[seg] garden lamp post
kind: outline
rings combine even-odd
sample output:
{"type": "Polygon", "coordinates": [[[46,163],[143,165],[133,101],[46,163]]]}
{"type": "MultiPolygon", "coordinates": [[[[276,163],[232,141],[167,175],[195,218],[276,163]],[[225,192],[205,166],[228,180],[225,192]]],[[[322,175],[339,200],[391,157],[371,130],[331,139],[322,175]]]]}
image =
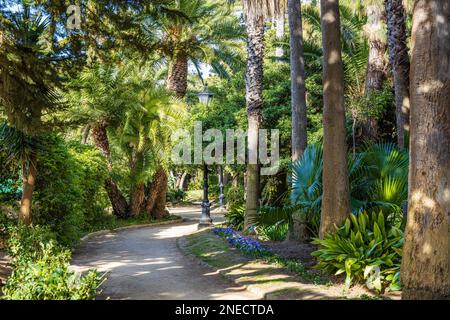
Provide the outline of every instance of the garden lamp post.
{"type": "Polygon", "coordinates": [[[208,106],[209,102],[213,96],[213,93],[210,92],[207,87],[207,84],[205,84],[203,90],[204,91],[199,92],[198,94],[199,102],[202,104],[206,104],[204,105],[208,106]]]}
{"type": "Polygon", "coordinates": [[[219,202],[221,208],[225,207],[224,206],[224,197],[225,199],[224,192],[223,169],[222,165],[219,165],[219,185],[220,189],[219,202]]]}
{"type": "Polygon", "coordinates": [[[210,203],[208,197],[208,168],[206,163],[203,163],[204,178],[203,185],[203,200],[201,205],[202,207],[202,213],[199,224],[198,225],[198,229],[199,229],[212,226],[212,220],[210,216],[210,203]]]}

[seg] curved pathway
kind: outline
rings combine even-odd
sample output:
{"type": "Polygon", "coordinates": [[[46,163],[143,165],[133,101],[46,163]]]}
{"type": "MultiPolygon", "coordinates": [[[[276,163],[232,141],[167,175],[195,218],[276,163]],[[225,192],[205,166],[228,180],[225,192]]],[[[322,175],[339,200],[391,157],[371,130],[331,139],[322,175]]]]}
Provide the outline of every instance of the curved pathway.
{"type": "MultiPolygon", "coordinates": [[[[110,298],[115,299],[200,299],[204,300],[213,299],[259,299],[256,295],[249,292],[242,287],[238,287],[214,272],[181,253],[176,242],[178,238],[196,231],[200,211],[198,207],[188,207],[184,208],[176,208],[170,211],[189,220],[185,222],[171,225],[152,226],[118,231],[92,237],[84,242],[74,253],[72,264],[73,269],[80,271],[95,267],[98,271],[107,272],[107,279],[102,286],[102,292],[99,296],[100,299],[110,298]]],[[[215,221],[220,220],[220,216],[212,216],[215,221]]]]}

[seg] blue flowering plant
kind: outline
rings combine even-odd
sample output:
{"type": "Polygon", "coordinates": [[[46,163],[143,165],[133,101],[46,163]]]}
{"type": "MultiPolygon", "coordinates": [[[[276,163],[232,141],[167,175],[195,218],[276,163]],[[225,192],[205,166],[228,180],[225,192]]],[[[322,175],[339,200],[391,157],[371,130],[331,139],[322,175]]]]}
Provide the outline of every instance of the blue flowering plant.
{"type": "Polygon", "coordinates": [[[230,245],[238,249],[245,254],[252,256],[261,257],[270,255],[270,251],[266,248],[258,241],[250,237],[243,236],[241,235],[231,228],[214,228],[213,233],[223,238],[225,238],[230,245]]]}

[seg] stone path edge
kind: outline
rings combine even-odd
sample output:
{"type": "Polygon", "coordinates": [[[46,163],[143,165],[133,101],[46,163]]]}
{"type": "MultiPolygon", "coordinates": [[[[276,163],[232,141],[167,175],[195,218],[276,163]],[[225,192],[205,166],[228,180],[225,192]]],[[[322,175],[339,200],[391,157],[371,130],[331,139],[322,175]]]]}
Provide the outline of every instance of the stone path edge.
{"type": "Polygon", "coordinates": [[[123,230],[134,229],[145,228],[155,226],[167,225],[172,224],[180,223],[186,221],[186,219],[181,217],[180,218],[173,220],[164,221],[152,223],[144,224],[139,224],[121,227],[110,229],[101,230],[86,234],[86,235],[81,238],[80,237],[79,244],[80,244],[93,237],[123,230]]]}

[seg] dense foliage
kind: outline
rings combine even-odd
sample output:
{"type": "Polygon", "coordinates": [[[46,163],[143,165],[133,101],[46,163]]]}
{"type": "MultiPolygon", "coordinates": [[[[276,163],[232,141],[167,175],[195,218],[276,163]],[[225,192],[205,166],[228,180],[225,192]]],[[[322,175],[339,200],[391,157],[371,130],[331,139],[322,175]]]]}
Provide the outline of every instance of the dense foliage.
{"type": "Polygon", "coordinates": [[[400,290],[400,267],[403,242],[403,232],[398,228],[388,222],[383,212],[369,214],[362,212],[355,215],[353,214],[338,228],[336,233],[327,235],[323,240],[315,239],[313,243],[319,245],[319,250],[311,254],[318,258],[318,268],[330,273],[338,275],[345,273],[346,277],[345,282],[348,287],[354,281],[366,281],[366,285],[371,289],[381,290],[388,286],[389,290],[400,290]]]}
{"type": "Polygon", "coordinates": [[[81,275],[69,270],[71,251],[57,244],[55,236],[48,228],[37,226],[31,227],[20,225],[9,228],[8,252],[12,260],[13,271],[6,284],[3,289],[4,299],[37,300],[60,300],[73,299],[80,300],[93,299],[101,282],[101,275],[94,270],[89,271],[86,275],[81,275]]]}

